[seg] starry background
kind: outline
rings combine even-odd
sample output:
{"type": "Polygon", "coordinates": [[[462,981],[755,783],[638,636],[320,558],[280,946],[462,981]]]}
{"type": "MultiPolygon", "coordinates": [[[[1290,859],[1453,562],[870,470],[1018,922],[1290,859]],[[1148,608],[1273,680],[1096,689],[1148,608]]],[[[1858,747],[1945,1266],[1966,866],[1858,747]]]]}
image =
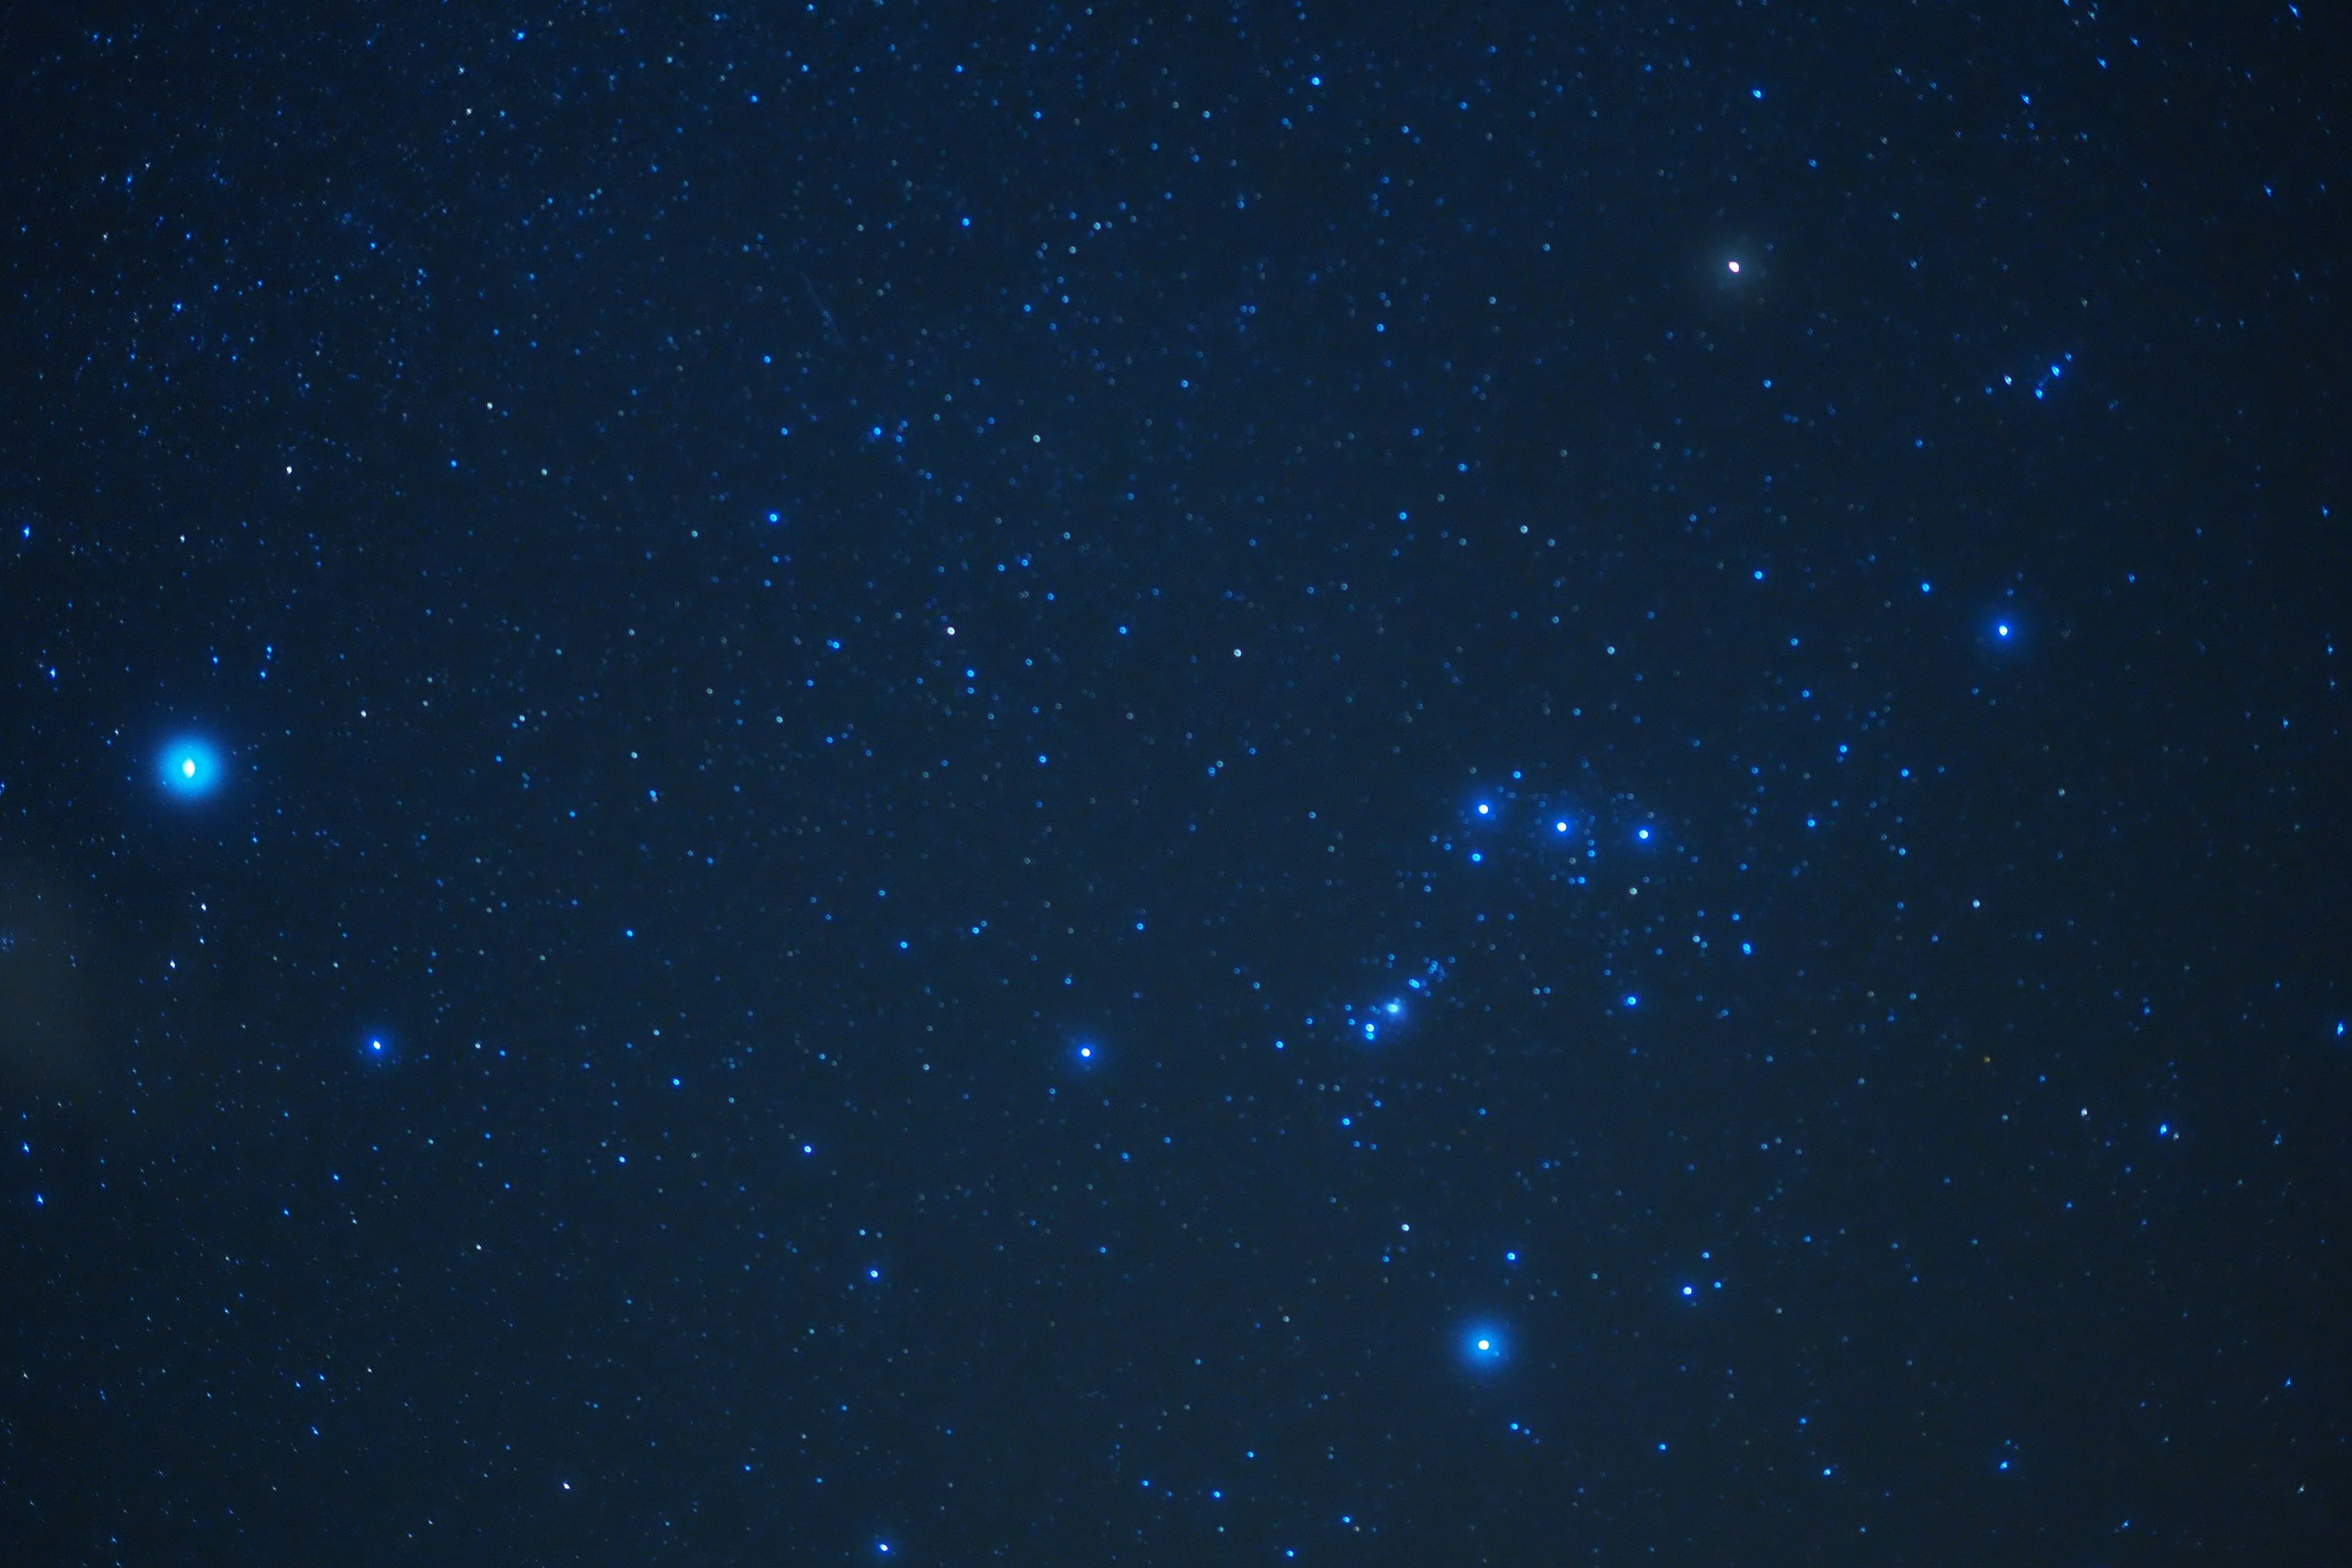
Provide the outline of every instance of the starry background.
{"type": "Polygon", "coordinates": [[[2341,37],[2290,5],[1172,6],[818,2],[736,8],[214,5],[7,16],[0,805],[0,1553],[12,1562],[2322,1562],[2347,1549],[2347,1053],[2343,961],[2345,316],[2341,37]]]}

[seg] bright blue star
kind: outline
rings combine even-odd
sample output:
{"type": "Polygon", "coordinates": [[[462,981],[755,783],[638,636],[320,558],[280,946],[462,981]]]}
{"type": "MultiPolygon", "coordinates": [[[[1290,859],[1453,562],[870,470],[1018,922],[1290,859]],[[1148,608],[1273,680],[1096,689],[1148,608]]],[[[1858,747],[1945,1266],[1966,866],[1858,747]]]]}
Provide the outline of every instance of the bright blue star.
{"type": "Polygon", "coordinates": [[[1465,1331],[1461,1343],[1462,1353],[1474,1369],[1484,1370],[1497,1367],[1507,1360],[1508,1352],[1507,1342],[1499,1327],[1486,1322],[1473,1325],[1465,1331]]]}
{"type": "Polygon", "coordinates": [[[160,781],[168,794],[185,799],[196,799],[209,795],[218,786],[224,768],[218,750],[202,739],[191,736],[173,739],[163,750],[158,763],[160,781]]]}
{"type": "Polygon", "coordinates": [[[1996,637],[2005,639],[2011,637],[2012,628],[2008,622],[2000,622],[1995,626],[1996,637]]]}

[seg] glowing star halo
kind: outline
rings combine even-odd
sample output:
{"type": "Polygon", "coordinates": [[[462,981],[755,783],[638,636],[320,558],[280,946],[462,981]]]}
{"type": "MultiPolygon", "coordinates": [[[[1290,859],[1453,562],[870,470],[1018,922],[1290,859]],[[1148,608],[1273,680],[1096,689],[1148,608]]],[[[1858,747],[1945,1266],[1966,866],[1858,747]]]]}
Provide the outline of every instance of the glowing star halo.
{"type": "Polygon", "coordinates": [[[1488,1370],[1500,1366],[1507,1358],[1507,1342],[1500,1328],[1491,1323],[1477,1323],[1465,1330],[1461,1338],[1461,1352],[1465,1359],[1475,1370],[1488,1370]]]}
{"type": "Polygon", "coordinates": [[[196,799],[210,795],[220,784],[224,763],[216,748],[198,737],[183,736],[170,742],[160,755],[158,765],[160,782],[167,793],[183,799],[196,799]]]}

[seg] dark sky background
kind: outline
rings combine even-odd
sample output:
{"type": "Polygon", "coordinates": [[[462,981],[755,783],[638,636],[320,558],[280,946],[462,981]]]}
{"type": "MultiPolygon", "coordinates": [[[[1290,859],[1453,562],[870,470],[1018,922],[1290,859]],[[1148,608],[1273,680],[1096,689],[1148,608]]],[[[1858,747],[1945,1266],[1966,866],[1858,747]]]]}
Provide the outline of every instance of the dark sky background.
{"type": "Polygon", "coordinates": [[[2327,6],[2116,4],[1146,6],[725,2],[724,7],[185,5],[4,16],[0,371],[0,1556],[11,1563],[2134,1563],[2341,1561],[2352,1534],[2346,776],[2346,67],[2327,6]],[[216,788],[183,799],[163,778],[188,741],[217,749],[216,788]]]}

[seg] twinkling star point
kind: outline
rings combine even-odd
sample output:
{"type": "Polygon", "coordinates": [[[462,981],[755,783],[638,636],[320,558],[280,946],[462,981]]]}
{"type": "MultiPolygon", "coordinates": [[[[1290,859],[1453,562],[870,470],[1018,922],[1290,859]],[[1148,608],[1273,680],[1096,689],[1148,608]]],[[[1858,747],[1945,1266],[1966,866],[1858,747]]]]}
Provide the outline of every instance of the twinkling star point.
{"type": "Polygon", "coordinates": [[[224,764],[220,752],[210,742],[194,735],[181,735],[171,740],[163,748],[158,761],[159,782],[169,795],[184,800],[199,799],[213,794],[221,784],[224,764]]]}
{"type": "Polygon", "coordinates": [[[1479,1321],[1469,1325],[1461,1332],[1460,1352],[1466,1364],[1475,1373],[1496,1370],[1508,1360],[1509,1343],[1501,1325],[1490,1321],[1479,1321]]]}

